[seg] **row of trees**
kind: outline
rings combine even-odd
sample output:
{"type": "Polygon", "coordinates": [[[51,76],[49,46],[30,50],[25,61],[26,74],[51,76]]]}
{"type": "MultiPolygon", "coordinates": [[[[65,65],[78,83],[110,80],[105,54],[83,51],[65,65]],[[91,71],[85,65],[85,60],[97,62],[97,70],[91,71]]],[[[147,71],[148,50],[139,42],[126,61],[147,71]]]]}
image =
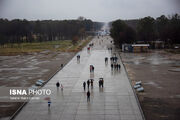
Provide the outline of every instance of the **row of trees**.
{"type": "Polygon", "coordinates": [[[128,20],[124,21],[120,20],[117,20],[113,22],[112,21],[111,36],[114,38],[115,42],[118,42],[120,46],[123,43],[132,43],[136,41],[143,41],[144,43],[148,43],[151,41],[158,41],[156,40],[164,41],[165,44],[171,45],[176,44],[180,44],[180,16],[177,14],[167,17],[164,15],[161,16],[155,19],[149,16],[138,20],[128,20]],[[131,34],[128,30],[127,32],[127,28],[130,29],[131,29],[131,34]],[[128,27],[131,26],[131,28],[128,27]],[[123,36],[126,35],[126,37],[123,36]]]}
{"type": "Polygon", "coordinates": [[[90,20],[85,19],[69,20],[64,20],[60,21],[56,20],[48,20],[38,21],[40,20],[34,21],[30,21],[17,19],[10,21],[6,19],[0,19],[0,45],[3,45],[7,43],[17,43],[30,42],[34,42],[51,41],[56,40],[73,39],[75,36],[82,39],[82,38],[86,36],[86,32],[89,31],[94,31],[98,30],[102,27],[102,23],[96,22],[94,22],[90,20]]]}
{"type": "Polygon", "coordinates": [[[135,34],[136,34],[134,30],[125,23],[124,21],[120,20],[115,20],[117,21],[112,22],[111,27],[110,34],[112,38],[113,38],[116,45],[122,45],[124,43],[130,43],[134,42],[135,38],[135,34]]]}
{"type": "Polygon", "coordinates": [[[151,17],[146,17],[140,20],[138,26],[137,30],[138,32],[138,36],[139,40],[144,40],[146,42],[155,40],[159,39],[159,40],[163,41],[168,44],[180,44],[180,16],[177,14],[176,14],[171,17],[167,18],[167,17],[163,15],[155,19],[151,17]]]}

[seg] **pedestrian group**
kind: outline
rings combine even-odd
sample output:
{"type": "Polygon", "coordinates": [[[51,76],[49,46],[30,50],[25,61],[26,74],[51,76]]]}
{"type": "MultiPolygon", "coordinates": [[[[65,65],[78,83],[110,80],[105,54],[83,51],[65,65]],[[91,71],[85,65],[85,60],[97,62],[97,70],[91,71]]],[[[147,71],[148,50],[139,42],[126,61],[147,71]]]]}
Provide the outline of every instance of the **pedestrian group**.
{"type": "MultiPolygon", "coordinates": [[[[89,90],[89,89],[91,85],[91,89],[93,89],[93,85],[94,79],[88,79],[86,83],[84,80],[83,84],[83,88],[85,92],[86,90],[86,85],[87,87],[87,102],[90,102],[90,96],[91,94],[89,90]]],[[[117,63],[118,57],[117,59],[115,52],[113,57],[110,57],[111,65],[111,70],[120,70],[121,66],[121,65],[117,63]]],[[[104,80],[103,78],[99,78],[98,84],[99,82],[99,88],[101,88],[101,90],[104,86],[104,80]]],[[[57,89],[59,89],[60,86],[61,90],[62,92],[63,90],[63,85],[58,82],[56,84],[57,89]]],[[[91,73],[93,72],[94,74],[94,67],[93,65],[90,65],[90,73],[91,73]]],[[[87,49],[89,52],[90,48],[91,47],[95,44],[91,43],[87,49]]],[[[105,57],[105,64],[108,64],[108,57],[105,57]]],[[[51,103],[50,99],[48,99],[48,107],[50,107],[51,103]]],[[[80,61],[80,55],[77,55],[77,61],[80,61]]],[[[108,48],[108,50],[112,50],[112,48],[108,48]]],[[[63,64],[61,64],[61,69],[63,66],[63,64]]],[[[111,42],[112,44],[112,41],[111,42]]]]}

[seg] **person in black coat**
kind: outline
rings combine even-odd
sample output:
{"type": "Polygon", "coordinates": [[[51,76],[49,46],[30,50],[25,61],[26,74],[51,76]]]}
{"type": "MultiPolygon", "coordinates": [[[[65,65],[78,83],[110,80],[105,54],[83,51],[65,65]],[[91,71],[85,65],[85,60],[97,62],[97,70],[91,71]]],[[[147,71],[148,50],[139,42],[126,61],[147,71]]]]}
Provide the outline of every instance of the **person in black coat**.
{"type": "Polygon", "coordinates": [[[111,64],[111,69],[113,69],[113,64],[111,64]]]}
{"type": "Polygon", "coordinates": [[[88,79],[87,83],[88,87],[89,90],[90,81],[88,79]]]}
{"type": "Polygon", "coordinates": [[[120,71],[121,65],[119,64],[118,66],[120,71]]]}
{"type": "Polygon", "coordinates": [[[88,89],[87,96],[87,102],[90,102],[90,93],[88,89]]]}
{"type": "Polygon", "coordinates": [[[95,80],[91,79],[90,84],[91,82],[91,88],[93,88],[93,81],[95,80]]]}
{"type": "Polygon", "coordinates": [[[58,87],[59,89],[60,84],[58,81],[56,84],[57,89],[58,87]]]}
{"type": "Polygon", "coordinates": [[[83,82],[83,86],[85,92],[86,89],[86,82],[83,82]]]}

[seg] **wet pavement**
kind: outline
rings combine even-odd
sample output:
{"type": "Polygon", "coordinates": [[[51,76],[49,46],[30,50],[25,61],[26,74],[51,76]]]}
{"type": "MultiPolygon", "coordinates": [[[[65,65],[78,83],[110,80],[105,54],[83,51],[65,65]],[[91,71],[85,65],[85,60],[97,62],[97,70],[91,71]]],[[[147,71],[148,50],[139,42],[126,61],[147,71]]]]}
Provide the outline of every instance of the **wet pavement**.
{"type": "MultiPolygon", "coordinates": [[[[121,64],[121,70],[111,70],[110,63],[110,59],[106,66],[104,59],[106,57],[110,58],[114,53],[114,49],[111,53],[107,48],[111,46],[110,39],[106,37],[98,39],[96,37],[93,41],[95,45],[88,53],[87,48],[84,48],[81,52],[77,53],[81,55],[80,63],[77,62],[76,56],[60,71],[42,88],[45,89],[47,88],[52,90],[52,94],[50,96],[52,104],[50,108],[48,109],[47,101],[43,99],[45,98],[41,95],[42,99],[38,101],[32,100],[27,103],[20,112],[15,118],[17,120],[142,120],[143,118],[141,114],[140,109],[137,102],[130,84],[127,75],[123,66],[119,58],[117,63],[121,64]],[[90,87],[90,94],[91,92],[90,102],[87,102],[87,98],[86,93],[83,89],[83,82],[91,78],[95,79],[93,88],[90,87]],[[99,89],[98,82],[100,77],[104,78],[104,88],[99,89]],[[58,80],[64,87],[63,92],[61,89],[57,89],[55,85],[58,80]],[[92,65],[95,67],[94,74],[89,72],[89,66],[92,65]]],[[[116,53],[117,57],[120,56],[116,53]]]]}
{"type": "Polygon", "coordinates": [[[137,92],[138,97],[142,108],[145,115],[146,120],[179,120],[180,118],[179,113],[180,115],[180,109],[179,111],[180,105],[180,88],[180,73],[179,75],[180,69],[180,54],[171,53],[166,50],[162,49],[163,50],[151,50],[147,53],[121,53],[121,57],[128,73],[128,77],[129,77],[133,86],[136,82],[141,81],[144,89],[144,92],[137,92]]]}

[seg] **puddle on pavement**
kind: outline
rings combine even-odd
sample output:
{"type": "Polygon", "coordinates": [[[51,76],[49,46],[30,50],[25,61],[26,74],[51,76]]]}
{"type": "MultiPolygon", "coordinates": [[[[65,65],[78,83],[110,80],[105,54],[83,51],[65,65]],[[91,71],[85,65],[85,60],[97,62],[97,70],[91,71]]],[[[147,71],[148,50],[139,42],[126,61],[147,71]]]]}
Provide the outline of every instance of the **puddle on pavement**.
{"type": "Polygon", "coordinates": [[[148,60],[150,64],[154,65],[165,64],[169,64],[173,62],[174,61],[169,60],[166,58],[165,58],[162,56],[158,54],[153,54],[153,55],[147,58],[147,60],[148,60]]]}
{"type": "Polygon", "coordinates": [[[135,60],[134,63],[136,65],[140,64],[140,61],[139,60],[135,60]]]}
{"type": "Polygon", "coordinates": [[[122,55],[123,55],[125,59],[124,58],[124,63],[132,64],[136,65],[145,64],[157,65],[164,64],[173,64],[175,66],[180,66],[180,61],[170,60],[170,59],[163,56],[159,53],[144,53],[140,54],[128,53],[122,53],[122,55]]]}
{"type": "Polygon", "coordinates": [[[156,83],[152,81],[151,81],[149,82],[143,83],[146,85],[151,85],[158,88],[163,88],[161,87],[156,83]]]}

